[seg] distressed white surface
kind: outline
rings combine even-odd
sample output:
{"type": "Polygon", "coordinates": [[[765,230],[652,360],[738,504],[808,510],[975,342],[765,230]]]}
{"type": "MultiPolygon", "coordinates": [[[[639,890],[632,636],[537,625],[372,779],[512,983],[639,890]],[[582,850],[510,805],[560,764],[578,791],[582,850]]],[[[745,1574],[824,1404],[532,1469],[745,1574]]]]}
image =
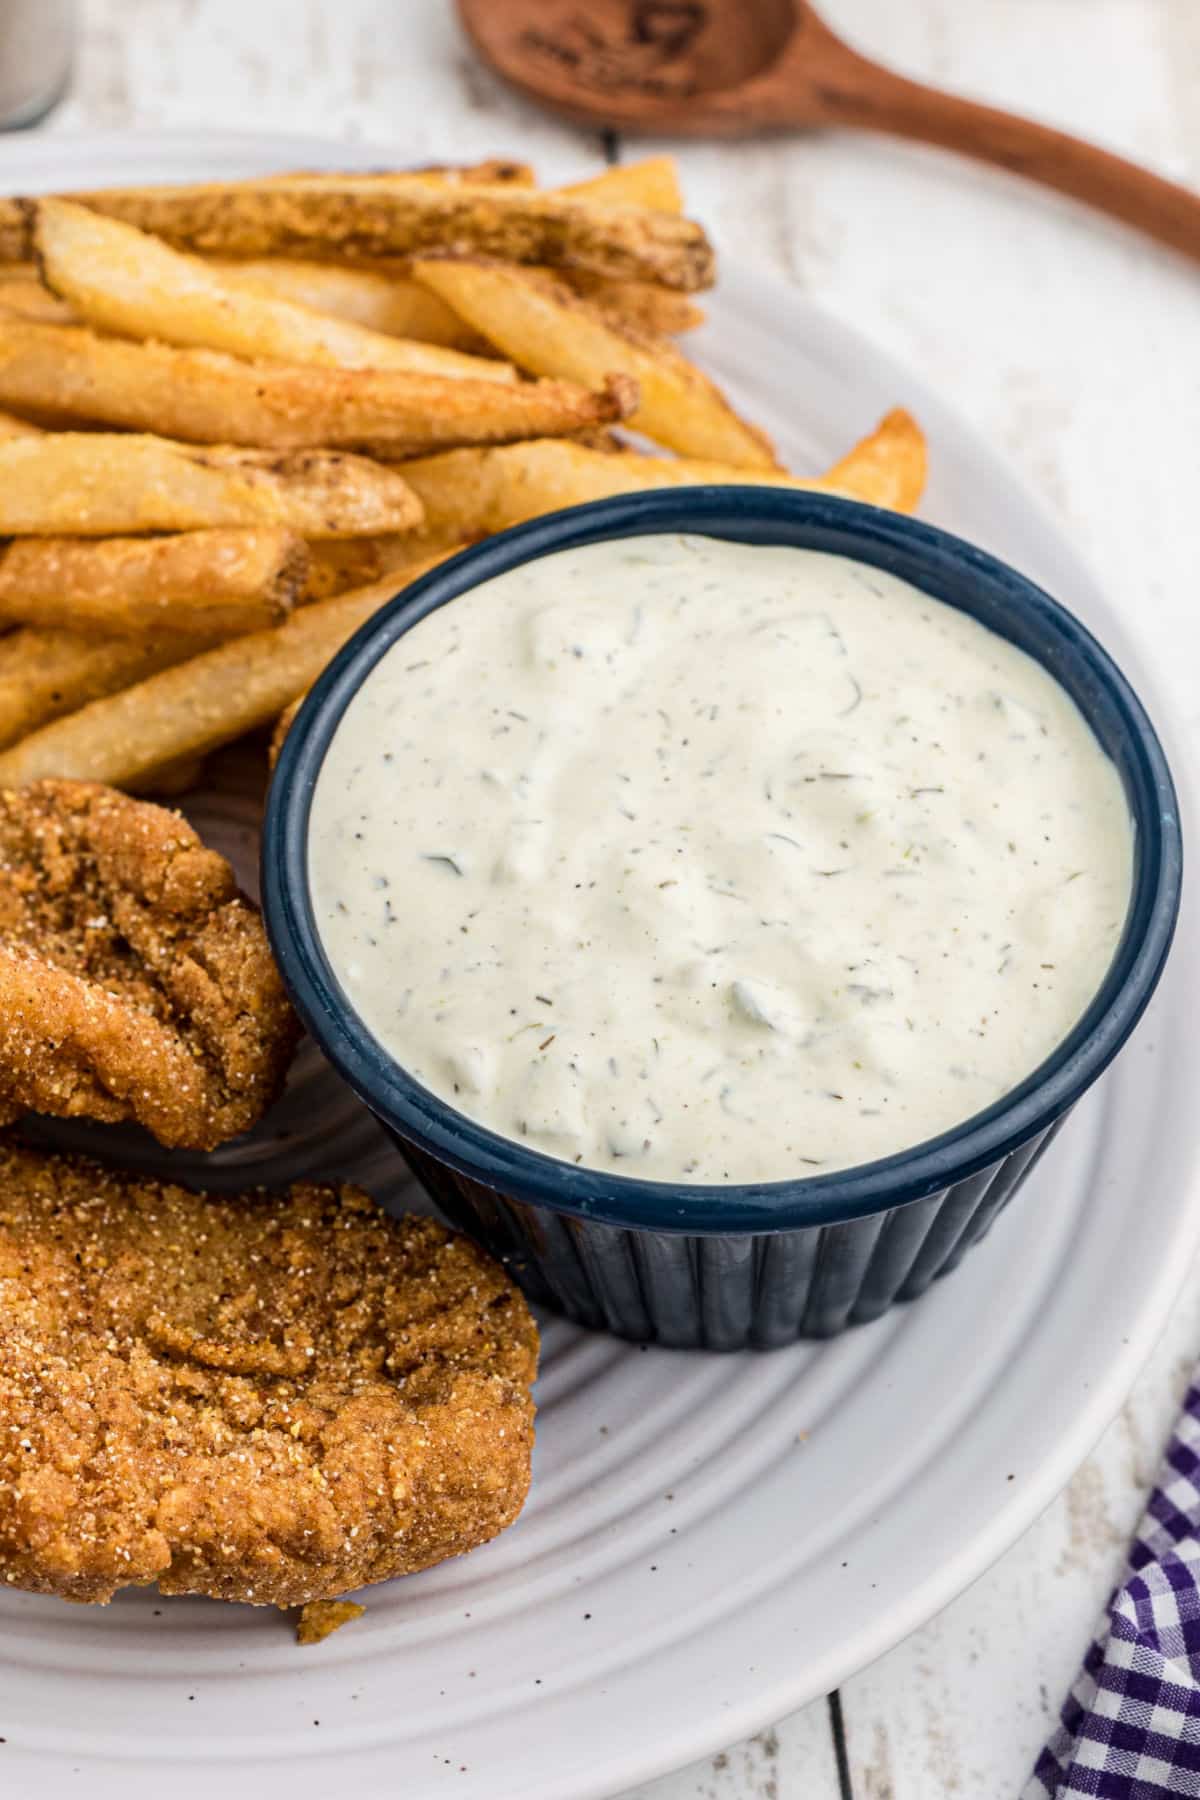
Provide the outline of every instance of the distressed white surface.
{"type": "MultiPolygon", "coordinates": [[[[772,266],[941,385],[973,423],[994,438],[1042,493],[1129,612],[1196,599],[1200,414],[1200,271],[1079,210],[994,173],[914,147],[833,134],[760,145],[685,148],[680,155],[691,206],[711,227],[724,257],[772,266]]],[[[445,0],[84,0],[84,34],[75,89],[47,129],[177,125],[313,131],[396,144],[430,159],[499,152],[588,164],[599,156],[598,140],[544,119],[507,93],[469,57],[445,0]]],[[[1200,1339],[1200,1283],[1193,1282],[1127,1407],[1063,1496],[1010,1554],[947,1612],[843,1690],[851,1790],[856,1800],[1010,1800],[1076,1665],[1117,1567],[1200,1339]]],[[[1077,128],[1200,187],[1200,8],[1188,0],[824,0],[831,23],[906,71],[1077,128]]],[[[822,1703],[716,1759],[644,1787],[628,1800],[836,1800],[839,1790],[827,1707],[822,1703]]],[[[1159,669],[1180,718],[1200,727],[1200,686],[1189,654],[1159,669]]]]}

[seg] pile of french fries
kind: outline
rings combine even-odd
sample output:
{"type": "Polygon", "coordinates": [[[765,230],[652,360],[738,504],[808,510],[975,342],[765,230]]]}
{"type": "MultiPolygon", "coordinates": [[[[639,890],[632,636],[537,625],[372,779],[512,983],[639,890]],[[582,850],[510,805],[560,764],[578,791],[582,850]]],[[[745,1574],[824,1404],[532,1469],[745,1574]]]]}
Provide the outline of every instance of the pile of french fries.
{"type": "Polygon", "coordinates": [[[211,185],[122,189],[0,202],[0,783],[57,775],[101,780],[143,791],[179,791],[212,749],[291,713],[345,638],[411,578],[467,543],[550,510],[636,489],[703,482],[818,487],[902,511],[917,504],[925,476],[925,443],[915,422],[899,410],[825,473],[801,478],[781,469],[770,442],[680,350],[676,341],[704,317],[690,296],[713,282],[713,254],[701,226],[685,217],[673,162],[655,157],[564,188],[540,189],[526,166],[498,160],[470,167],[357,175],[299,174],[211,185]]]}

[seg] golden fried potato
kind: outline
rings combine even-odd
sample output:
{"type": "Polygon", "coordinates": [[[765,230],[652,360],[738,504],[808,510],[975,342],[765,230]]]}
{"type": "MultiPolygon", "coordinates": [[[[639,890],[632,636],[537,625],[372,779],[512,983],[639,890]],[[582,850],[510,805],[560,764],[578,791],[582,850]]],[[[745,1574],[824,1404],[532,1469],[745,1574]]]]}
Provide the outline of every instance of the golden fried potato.
{"type": "Polygon", "coordinates": [[[42,435],[43,427],[9,413],[0,412],[0,441],[11,438],[37,436],[42,435]]]}
{"type": "Polygon", "coordinates": [[[307,599],[319,600],[373,583],[393,571],[401,573],[416,560],[423,560],[459,547],[460,539],[456,534],[437,534],[419,529],[415,532],[386,534],[342,540],[314,542],[309,545],[310,566],[305,591],[307,599]]]}
{"type": "Polygon", "coordinates": [[[438,554],[408,568],[403,581],[392,575],[373,585],[298,609],[282,626],[229,641],[62,718],[0,754],[0,786],[20,784],[50,774],[106,781],[121,788],[180,758],[202,754],[271,721],[310,686],[346,639],[402,586],[445,558],[438,554]]]}
{"type": "Polygon", "coordinates": [[[75,324],[80,322],[79,316],[68,302],[51,292],[40,280],[35,268],[30,265],[0,265],[0,309],[39,322],[53,324],[75,324]]]}
{"type": "Polygon", "coordinates": [[[821,477],[810,479],[689,459],[661,458],[627,452],[616,455],[555,438],[489,450],[462,450],[403,463],[404,473],[423,503],[426,529],[470,535],[497,531],[543,513],[592,500],[659,487],[705,485],[765,485],[830,491],[900,512],[917,505],[924,483],[926,455],[923,435],[908,413],[897,410],[887,415],[878,428],[821,477]]]}
{"type": "Polygon", "coordinates": [[[279,716],[273,729],[269,746],[268,759],[270,769],[274,771],[287,736],[306,698],[306,693],[301,693],[291,703],[279,716]]]}
{"type": "Polygon", "coordinates": [[[632,163],[611,166],[595,176],[558,187],[555,191],[562,195],[600,205],[634,205],[682,215],[683,201],[675,159],[667,154],[641,159],[632,163]]]}
{"type": "Polygon", "coordinates": [[[704,310],[686,296],[651,282],[617,281],[582,270],[546,271],[552,276],[558,275],[573,291],[602,309],[604,313],[639,330],[662,336],[680,335],[696,328],[704,322],[704,310]]]}
{"type": "MultiPolygon", "coordinates": [[[[437,185],[511,185],[533,188],[537,185],[533,169],[529,164],[511,159],[495,157],[470,164],[431,164],[409,168],[386,168],[353,172],[356,180],[377,185],[407,184],[415,180],[437,185]]],[[[345,180],[347,171],[311,170],[292,170],[264,177],[245,177],[245,185],[327,182],[339,183],[345,180]]]]}
{"type": "Polygon", "coordinates": [[[406,530],[420,521],[420,506],[401,475],[369,460],[335,451],[310,451],[280,455],[220,446],[202,448],[151,436],[52,432],[0,438],[0,534],[92,536],[268,524],[286,524],[305,537],[335,537],[406,530]]]}
{"type": "Polygon", "coordinates": [[[233,444],[271,449],[355,448],[398,456],[436,447],[571,432],[625,418],[637,402],[633,383],[616,376],[597,394],[569,382],[509,383],[451,378],[402,370],[337,369],[273,362],[253,364],[221,352],[124,341],[77,328],[41,325],[0,315],[0,405],[29,409],[73,421],[85,419],[202,444],[233,444]]]}
{"type": "Polygon", "coordinates": [[[211,641],[175,633],[105,638],[57,628],[26,627],[0,635],[0,748],[14,743],[41,726],[133,684],[208,647],[211,641]]]}
{"type": "Polygon", "coordinates": [[[35,248],[44,283],[81,317],[101,330],[181,346],[222,350],[241,357],[347,369],[399,369],[440,376],[512,381],[516,372],[502,362],[415,341],[399,339],[226,278],[216,266],[170,247],[132,226],[65,201],[49,199],[36,205],[34,234],[35,248]]]}
{"type": "Polygon", "coordinates": [[[608,316],[563,284],[510,264],[454,257],[415,259],[413,274],[521,367],[535,374],[573,380],[596,388],[615,370],[631,377],[638,383],[639,403],[628,424],[680,453],[755,469],[778,469],[773,450],[763,433],[738,416],[715,384],[664,338],[650,336],[608,316]]]}
{"type": "MultiPolygon", "coordinates": [[[[712,284],[714,254],[700,225],[667,212],[632,206],[609,206],[507,184],[487,186],[412,178],[380,180],[351,176],[96,190],[66,197],[152,233],[179,248],[225,256],[252,257],[278,252],[293,255],[403,256],[449,245],[519,261],[588,268],[617,278],[651,280],[688,292],[712,284]]],[[[37,200],[0,200],[0,261],[29,260],[37,200]]]]}
{"type": "MultiPolygon", "coordinates": [[[[460,350],[477,349],[482,340],[435,295],[410,278],[403,260],[395,266],[355,267],[294,258],[279,257],[241,260],[211,259],[225,281],[368,328],[371,332],[460,350]]],[[[689,309],[690,303],[666,289],[651,288],[651,292],[689,309]]],[[[638,288],[638,284],[610,284],[619,290],[626,286],[638,288]]],[[[0,283],[0,305],[5,304],[4,287],[0,283]]]]}
{"type": "Polygon", "coordinates": [[[899,407],[886,414],[876,430],[852,447],[847,455],[827,469],[822,478],[823,484],[849,497],[894,511],[909,512],[918,507],[927,479],[928,452],[925,437],[913,416],[899,407]]]}
{"type": "Polygon", "coordinates": [[[366,535],[408,531],[422,521],[420,503],[398,472],[366,457],[335,450],[301,450],[281,454],[229,446],[196,447],[188,445],[177,447],[209,468],[237,473],[241,478],[270,493],[279,520],[310,539],[346,539],[366,535]]]}
{"type": "Polygon", "coordinates": [[[163,537],[103,538],[22,538],[0,551],[0,622],[58,627],[91,635],[126,637],[165,631],[219,637],[252,631],[281,621],[307,586],[311,556],[303,539],[282,527],[259,527],[185,532],[163,537]]]}

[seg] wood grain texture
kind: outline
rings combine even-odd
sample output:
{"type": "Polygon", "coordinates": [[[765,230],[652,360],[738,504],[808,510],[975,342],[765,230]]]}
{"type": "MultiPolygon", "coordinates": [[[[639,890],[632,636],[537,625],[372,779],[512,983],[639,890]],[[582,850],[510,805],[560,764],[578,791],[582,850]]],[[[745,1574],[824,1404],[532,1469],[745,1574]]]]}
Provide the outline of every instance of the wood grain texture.
{"type": "MultiPolygon", "coordinates": [[[[773,268],[944,387],[966,416],[1003,448],[1085,551],[1128,616],[1154,606],[1177,620],[1180,646],[1195,646],[1196,428],[1200,412],[1200,286],[1193,268],[1049,194],[926,148],[831,132],[793,141],[682,149],[689,208],[711,228],[722,257],[773,268]]],[[[316,132],[395,144],[414,160],[513,152],[568,176],[598,167],[602,142],[533,111],[473,60],[441,0],[89,0],[75,88],[49,130],[197,125],[316,132]]],[[[1194,1281],[1126,1408],[1067,1491],[995,1569],[923,1631],[846,1685],[842,1695],[852,1800],[1011,1800],[1084,1647],[1139,1511],[1185,1375],[1200,1348],[1200,1283],[1194,1281]]],[[[1200,12],[1187,0],[915,0],[824,0],[831,26],[914,79],[942,84],[1105,143],[1176,180],[1200,185],[1200,12]]],[[[641,1787],[629,1800],[843,1800],[824,1702],[703,1764],[641,1787]]],[[[1200,733],[1196,656],[1189,650],[1154,670],[1185,727],[1200,733]]]]}
{"type": "Polygon", "coordinates": [[[808,0],[710,0],[705,8],[653,8],[641,0],[593,0],[585,23],[574,0],[458,0],[460,15],[481,56],[516,88],[577,123],[639,134],[658,131],[688,138],[746,138],[769,132],[826,127],[865,129],[933,145],[990,163],[1069,195],[1200,261],[1200,195],[1087,140],[1020,114],[905,77],[858,51],[830,29],[808,0]]]}

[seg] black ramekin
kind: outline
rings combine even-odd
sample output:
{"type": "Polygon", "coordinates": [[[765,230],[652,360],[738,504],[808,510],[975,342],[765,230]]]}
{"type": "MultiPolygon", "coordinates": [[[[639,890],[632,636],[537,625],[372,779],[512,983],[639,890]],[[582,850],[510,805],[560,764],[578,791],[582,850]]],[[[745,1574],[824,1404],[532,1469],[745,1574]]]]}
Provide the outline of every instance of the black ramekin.
{"type": "Polygon", "coordinates": [[[263,901],[271,942],[298,1010],[327,1057],[394,1136],[404,1156],[444,1213],[504,1261],[531,1298],[586,1325],[638,1340],[717,1349],[764,1347],[833,1334],[919,1295],[989,1229],[1081,1094],[1096,1080],[1129,1036],[1156,986],[1170,946],[1181,895],[1181,842],[1178,804],[1161,746],[1136,696],[1104,650],[1068,612],[1019,573],[964,541],[909,518],[814,493],[755,487],[698,487],[636,494],[556,513],[491,538],[415,582],[364,625],[317,682],[287,738],[269,795],[263,846],[263,901]],[[428,613],[484,580],[549,552],[641,533],[687,531],[748,543],[806,546],[879,566],[966,612],[1035,657],[1074,698],[1121,775],[1135,827],[1134,887],[1122,941],[1091,1006],[1063,1044],[1011,1094],[956,1128],[902,1153],[841,1172],[745,1186],[674,1185],[575,1167],[494,1134],[412,1080],[359,1020],[324,955],[314,922],[307,873],[307,827],[315,779],[340,716],[366,675],[400,635],[428,613]]]}

